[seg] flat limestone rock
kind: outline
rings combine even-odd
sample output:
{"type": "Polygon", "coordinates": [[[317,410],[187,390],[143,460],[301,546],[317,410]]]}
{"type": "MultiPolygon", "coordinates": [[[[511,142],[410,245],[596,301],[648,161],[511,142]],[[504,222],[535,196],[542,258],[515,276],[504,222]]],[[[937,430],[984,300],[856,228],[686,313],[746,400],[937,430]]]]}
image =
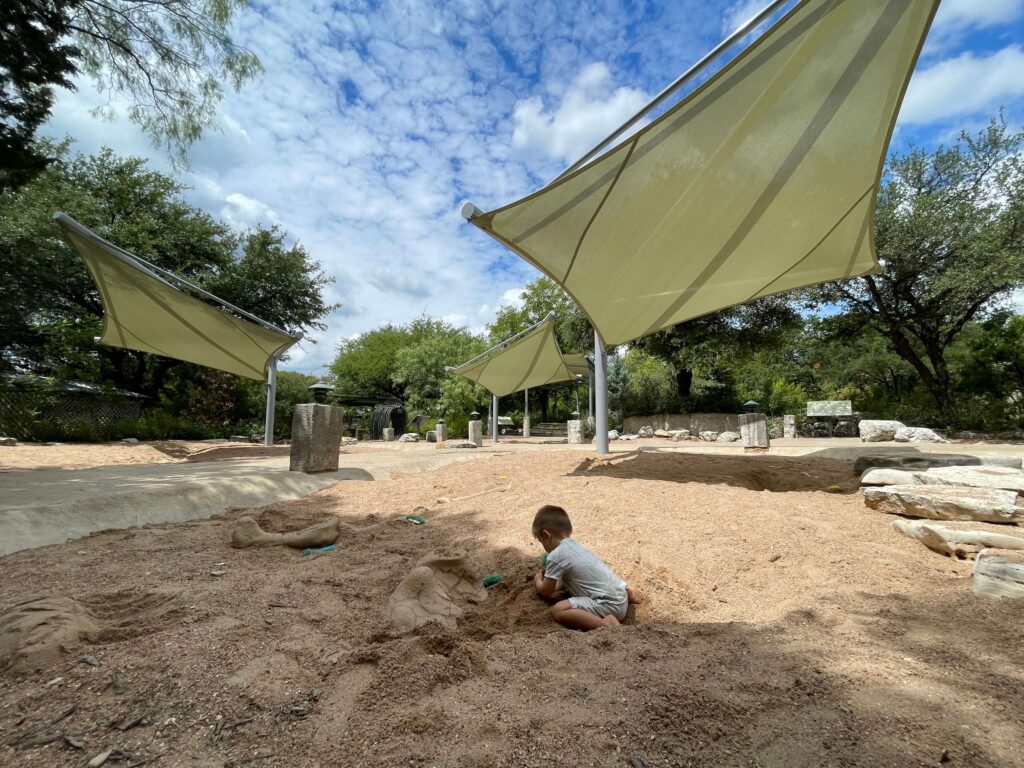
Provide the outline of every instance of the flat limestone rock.
{"type": "Polygon", "coordinates": [[[388,602],[388,619],[395,629],[406,632],[428,623],[437,623],[449,628],[454,628],[463,612],[459,603],[478,602],[486,599],[487,594],[481,580],[472,568],[464,551],[458,551],[449,555],[431,554],[419,561],[398,586],[388,602]]]}
{"type": "Polygon", "coordinates": [[[903,427],[896,431],[893,438],[895,442],[911,442],[915,443],[919,442],[948,443],[949,441],[931,429],[927,428],[903,427]]]}
{"type": "Polygon", "coordinates": [[[918,483],[933,485],[957,485],[981,488],[991,488],[1024,492],[1024,471],[1007,467],[995,466],[961,467],[933,467],[923,472],[915,473],[918,483]]]}
{"type": "Polygon", "coordinates": [[[452,449],[474,449],[479,447],[475,442],[467,440],[448,440],[442,443],[438,442],[438,447],[442,447],[452,449]]]}
{"type": "Polygon", "coordinates": [[[897,519],[892,522],[893,528],[904,535],[917,540],[933,551],[958,559],[964,559],[975,556],[983,549],[993,547],[1008,550],[1024,550],[1024,536],[1013,536],[998,532],[960,527],[952,527],[966,524],[948,523],[942,524],[924,520],[911,520],[897,519]]]}
{"type": "Polygon", "coordinates": [[[984,549],[978,554],[973,571],[973,587],[976,596],[991,597],[1024,598],[1024,552],[995,549],[984,549]]]}
{"type": "Polygon", "coordinates": [[[862,486],[914,485],[918,483],[917,473],[907,470],[882,467],[876,467],[865,470],[860,481],[862,486]]]}
{"type": "Polygon", "coordinates": [[[1020,469],[1023,463],[1020,456],[973,456],[958,454],[914,454],[901,453],[897,454],[874,454],[859,456],[854,463],[854,471],[860,475],[867,469],[879,467],[921,471],[934,467],[963,466],[1001,466],[1020,469]]]}
{"type": "Polygon", "coordinates": [[[859,435],[862,442],[871,442],[892,441],[897,431],[905,426],[905,425],[898,421],[884,420],[861,420],[858,425],[859,435]]]}
{"type": "Polygon", "coordinates": [[[864,488],[865,503],[870,508],[891,514],[937,520],[973,520],[1003,523],[1024,523],[1024,507],[1016,506],[1017,492],[1000,489],[934,485],[896,485],[864,488]]]}

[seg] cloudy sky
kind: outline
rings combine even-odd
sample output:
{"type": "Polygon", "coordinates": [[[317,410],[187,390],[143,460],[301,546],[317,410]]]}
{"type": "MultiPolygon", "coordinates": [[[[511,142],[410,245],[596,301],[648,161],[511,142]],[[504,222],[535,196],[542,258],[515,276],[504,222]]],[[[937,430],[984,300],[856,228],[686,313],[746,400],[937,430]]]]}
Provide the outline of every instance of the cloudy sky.
{"type": "MultiPolygon", "coordinates": [[[[221,104],[217,129],[192,148],[190,170],[181,173],[192,202],[237,226],[280,224],[337,278],[329,299],[343,306],[328,319],[329,330],[297,351],[285,368],[321,374],[342,339],[388,322],[404,322],[424,313],[478,330],[491,320],[498,305],[516,300],[520,287],[540,274],[460,219],[459,207],[467,199],[488,210],[539,188],[629,116],[763,4],[722,0],[585,0],[581,2],[444,0],[323,3],[319,0],[255,0],[237,24],[237,39],[260,56],[267,72],[221,104]]],[[[929,146],[984,125],[1002,104],[1014,127],[1024,122],[1024,0],[944,0],[903,108],[893,147],[929,146]]],[[[168,170],[167,160],[128,120],[100,121],[89,113],[106,100],[86,84],[60,98],[46,133],[75,137],[79,151],[92,152],[102,147],[150,158],[153,165],[168,170]]]]}

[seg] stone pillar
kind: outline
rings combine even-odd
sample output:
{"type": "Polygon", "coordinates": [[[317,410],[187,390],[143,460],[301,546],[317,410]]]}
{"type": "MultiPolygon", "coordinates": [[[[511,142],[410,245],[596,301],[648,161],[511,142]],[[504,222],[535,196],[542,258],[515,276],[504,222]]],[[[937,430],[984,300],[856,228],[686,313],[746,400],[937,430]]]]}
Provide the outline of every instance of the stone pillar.
{"type": "Polygon", "coordinates": [[[385,427],[382,431],[382,439],[386,442],[390,442],[395,440],[395,433],[393,427],[385,427]]]}
{"type": "Polygon", "coordinates": [[[311,473],[333,471],[338,469],[342,427],[343,423],[343,409],[326,405],[309,403],[296,405],[293,415],[291,444],[290,449],[290,470],[311,473]]]}
{"type": "Polygon", "coordinates": [[[582,421],[579,419],[575,419],[567,421],[567,440],[568,444],[582,444],[583,431],[582,428],[582,421]]]}
{"type": "Polygon", "coordinates": [[[759,413],[744,413],[739,415],[740,432],[742,444],[745,452],[750,451],[757,452],[766,451],[769,447],[769,441],[766,415],[759,413]]]}
{"type": "Polygon", "coordinates": [[[523,421],[523,437],[530,437],[530,431],[531,425],[530,418],[529,414],[524,414],[523,421]]]}
{"type": "Polygon", "coordinates": [[[436,426],[436,439],[439,443],[447,441],[447,427],[444,419],[438,419],[436,426]]]}
{"type": "Polygon", "coordinates": [[[793,439],[797,438],[796,421],[795,415],[784,415],[783,433],[783,437],[787,439],[793,439]]]}
{"type": "Polygon", "coordinates": [[[478,413],[474,412],[475,418],[471,418],[468,424],[468,438],[469,442],[473,442],[477,447],[482,447],[483,443],[483,426],[478,413]]]}

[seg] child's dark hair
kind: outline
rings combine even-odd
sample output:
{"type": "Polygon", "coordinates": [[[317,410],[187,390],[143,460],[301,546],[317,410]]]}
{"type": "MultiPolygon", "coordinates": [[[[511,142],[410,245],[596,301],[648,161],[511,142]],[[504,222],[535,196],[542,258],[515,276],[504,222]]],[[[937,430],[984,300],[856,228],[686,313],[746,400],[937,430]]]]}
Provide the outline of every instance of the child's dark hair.
{"type": "Polygon", "coordinates": [[[571,535],[572,531],[572,525],[569,517],[567,513],[562,507],[553,505],[545,505],[540,508],[536,514],[533,522],[532,529],[535,533],[543,530],[566,535],[571,535]]]}

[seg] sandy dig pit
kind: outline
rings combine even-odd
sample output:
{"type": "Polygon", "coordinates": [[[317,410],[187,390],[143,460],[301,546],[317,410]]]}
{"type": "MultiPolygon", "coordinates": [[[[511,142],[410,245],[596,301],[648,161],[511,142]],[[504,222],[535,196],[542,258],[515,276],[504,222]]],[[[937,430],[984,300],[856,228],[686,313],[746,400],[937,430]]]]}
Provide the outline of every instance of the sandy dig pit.
{"type": "Polygon", "coordinates": [[[93,534],[87,539],[0,558],[0,613],[36,596],[71,598],[91,611],[101,632],[55,654],[26,659],[0,675],[0,765],[81,766],[109,749],[129,764],[203,766],[630,766],[838,766],[1024,766],[1024,683],[1019,602],[974,598],[970,563],[942,558],[890,528],[893,517],[865,508],[850,462],[824,459],[642,453],[597,460],[566,452],[515,453],[373,483],[340,483],[302,500],[229,513],[213,520],[93,534]],[[583,634],[558,628],[530,584],[540,552],[528,529],[535,509],[545,502],[568,508],[580,539],[645,596],[626,626],[583,634]],[[469,551],[480,572],[504,575],[481,603],[465,603],[453,629],[432,623],[403,634],[390,626],[389,597],[424,557],[458,548],[469,551]],[[340,527],[335,550],[308,556],[282,546],[231,548],[233,524],[247,514],[266,532],[298,531],[331,515],[368,533],[340,527]],[[401,519],[423,505],[423,527],[401,519]]]}

